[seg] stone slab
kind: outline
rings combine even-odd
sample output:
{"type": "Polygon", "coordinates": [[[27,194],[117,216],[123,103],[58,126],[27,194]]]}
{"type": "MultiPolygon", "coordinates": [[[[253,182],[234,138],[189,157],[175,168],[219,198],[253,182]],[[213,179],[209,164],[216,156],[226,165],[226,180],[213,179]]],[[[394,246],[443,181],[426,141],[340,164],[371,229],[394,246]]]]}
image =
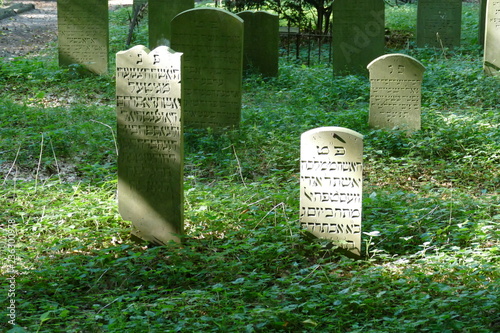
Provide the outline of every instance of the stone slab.
{"type": "Polygon", "coordinates": [[[183,107],[184,123],[186,127],[203,128],[219,128],[239,126],[241,115],[243,48],[243,20],[236,15],[224,10],[215,8],[196,8],[184,12],[176,16],[172,21],[172,39],[171,44],[173,49],[183,53],[183,107]]]}
{"type": "Polygon", "coordinates": [[[58,26],[59,65],[65,67],[76,64],[81,65],[91,72],[98,74],[105,74],[108,70],[108,50],[109,38],[108,15],[108,0],[57,0],[58,26]]]}
{"type": "Polygon", "coordinates": [[[384,54],[385,42],[385,5],[384,0],[335,0],[333,3],[332,21],[332,56],[334,75],[351,74],[366,74],[366,66],[374,59],[384,54]]]}
{"type": "Polygon", "coordinates": [[[181,53],[177,53],[165,46],[158,47],[152,51],[143,46],[136,46],[126,51],[118,52],[116,57],[117,138],[119,151],[118,160],[118,199],[119,211],[123,219],[133,222],[133,236],[158,244],[164,244],[170,241],[180,241],[180,237],[183,233],[183,132],[181,110],[181,53]]]}
{"type": "Polygon", "coordinates": [[[380,57],[371,62],[367,67],[369,71],[370,83],[370,100],[369,125],[376,128],[381,128],[392,129],[396,127],[400,129],[412,132],[420,129],[421,125],[421,88],[425,67],[417,60],[407,55],[401,54],[388,54],[380,57]]]}
{"type": "Polygon", "coordinates": [[[417,10],[417,47],[434,47],[438,48],[445,47],[451,48],[460,46],[461,30],[462,4],[462,0],[419,0],[417,10]]]}
{"type": "Polygon", "coordinates": [[[301,136],[300,171],[300,220],[301,226],[316,237],[332,240],[355,256],[360,256],[361,252],[362,204],[363,136],[355,131],[340,127],[321,127],[304,132],[301,136]]]}
{"type": "Polygon", "coordinates": [[[170,42],[171,38],[171,21],[175,16],[184,11],[194,8],[194,0],[149,0],[148,8],[149,18],[148,24],[149,36],[149,47],[154,48],[161,45],[171,46],[170,42]]]}
{"type": "Polygon", "coordinates": [[[278,76],[279,44],[279,20],[278,15],[273,14],[263,11],[244,11],[237,14],[244,22],[244,68],[254,70],[266,77],[274,77],[278,76]]]}
{"type": "Polygon", "coordinates": [[[500,76],[500,0],[488,0],[486,12],[486,20],[484,52],[484,70],[487,75],[500,76]]]}

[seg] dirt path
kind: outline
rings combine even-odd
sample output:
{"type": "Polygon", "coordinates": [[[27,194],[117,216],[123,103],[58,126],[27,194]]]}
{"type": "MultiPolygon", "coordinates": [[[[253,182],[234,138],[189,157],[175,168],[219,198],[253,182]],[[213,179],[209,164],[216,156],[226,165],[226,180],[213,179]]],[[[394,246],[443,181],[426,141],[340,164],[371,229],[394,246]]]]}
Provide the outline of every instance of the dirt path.
{"type": "MultiPolygon", "coordinates": [[[[17,4],[33,4],[35,8],[26,12],[0,20],[0,58],[7,60],[17,57],[36,53],[47,46],[48,44],[57,40],[57,9],[56,0],[42,0],[38,1],[18,0],[5,0],[3,7],[8,7],[17,4]]],[[[109,7],[121,5],[131,5],[133,0],[109,0],[109,7]]]]}

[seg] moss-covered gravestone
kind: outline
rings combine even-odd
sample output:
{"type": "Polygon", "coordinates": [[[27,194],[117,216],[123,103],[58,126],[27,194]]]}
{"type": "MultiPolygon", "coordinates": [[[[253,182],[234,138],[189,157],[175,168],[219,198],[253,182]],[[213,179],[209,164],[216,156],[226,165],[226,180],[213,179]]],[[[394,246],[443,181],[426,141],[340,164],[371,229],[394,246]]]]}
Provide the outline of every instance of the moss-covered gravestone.
{"type": "Polygon", "coordinates": [[[428,46],[432,47],[456,47],[460,46],[461,27],[462,7],[462,0],[419,0],[417,10],[417,47],[424,47],[428,46]]]}
{"type": "Polygon", "coordinates": [[[334,0],[332,16],[333,21],[332,28],[332,56],[334,75],[353,73],[357,73],[366,74],[366,66],[374,59],[384,54],[385,40],[385,30],[384,26],[385,22],[384,0],[334,0]]]}
{"type": "Polygon", "coordinates": [[[108,16],[108,0],[57,0],[58,30],[58,41],[59,65],[64,67],[72,65],[81,65],[92,73],[101,74],[107,72],[108,68],[108,43],[109,39],[108,16]]]}
{"type": "Polygon", "coordinates": [[[233,126],[239,126],[241,114],[242,73],[243,51],[243,20],[236,15],[222,9],[210,8],[196,8],[184,12],[176,16],[172,21],[172,36],[171,45],[173,49],[183,53],[183,113],[185,126],[201,128],[221,128],[233,126]]]}
{"type": "Polygon", "coordinates": [[[485,31],[484,54],[484,70],[486,74],[491,75],[500,76],[500,0],[488,0],[486,14],[486,27],[485,31]]]}
{"type": "Polygon", "coordinates": [[[340,246],[355,255],[360,257],[361,245],[362,197],[362,179],[363,135],[349,129],[338,127],[321,127],[304,132],[301,137],[300,170],[300,225],[315,236],[335,241],[340,246]]]}
{"type": "Polygon", "coordinates": [[[274,77],[278,75],[279,43],[279,19],[277,15],[262,11],[244,11],[237,14],[244,22],[244,67],[254,70],[266,77],[274,77]]]}
{"type": "Polygon", "coordinates": [[[118,163],[118,195],[119,211],[123,219],[133,222],[133,236],[158,244],[164,244],[170,240],[179,241],[179,237],[183,232],[183,138],[181,108],[181,53],[176,53],[164,45],[150,52],[145,46],[136,46],[126,51],[118,52],[116,56],[117,139],[119,148],[118,163]]]}
{"type": "Polygon", "coordinates": [[[486,19],[486,10],[487,0],[480,0],[479,18],[478,27],[478,43],[482,46],[484,46],[485,29],[486,19]]]}
{"type": "Polygon", "coordinates": [[[194,0],[149,0],[148,7],[149,19],[148,23],[149,43],[149,47],[152,48],[162,45],[170,46],[171,34],[171,21],[175,16],[184,11],[194,8],[194,0]]]}
{"type": "Polygon", "coordinates": [[[388,54],[380,57],[374,60],[367,66],[370,76],[370,99],[369,122],[371,127],[391,129],[395,127],[410,132],[419,130],[421,125],[421,86],[425,67],[417,60],[409,56],[402,54],[388,54]]]}

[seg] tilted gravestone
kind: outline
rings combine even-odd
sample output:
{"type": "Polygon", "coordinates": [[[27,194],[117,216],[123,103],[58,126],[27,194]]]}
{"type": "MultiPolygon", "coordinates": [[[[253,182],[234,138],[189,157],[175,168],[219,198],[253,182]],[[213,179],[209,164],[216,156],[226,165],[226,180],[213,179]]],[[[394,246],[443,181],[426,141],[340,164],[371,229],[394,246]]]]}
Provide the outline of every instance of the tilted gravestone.
{"type": "Polygon", "coordinates": [[[456,47],[460,46],[461,27],[462,7],[462,0],[419,0],[417,10],[417,47],[423,47],[427,46],[434,47],[456,47]]]}
{"type": "Polygon", "coordinates": [[[279,43],[279,20],[278,15],[273,14],[262,11],[252,12],[254,11],[244,11],[237,14],[244,22],[244,53],[243,58],[245,68],[253,69],[267,77],[274,77],[278,75],[279,43]]]}
{"type": "Polygon", "coordinates": [[[136,46],[126,51],[116,53],[117,142],[119,147],[118,164],[118,195],[119,211],[123,219],[133,222],[132,235],[157,244],[164,244],[171,240],[179,241],[179,235],[183,234],[183,136],[181,110],[181,53],[177,53],[165,46],[161,46],[150,52],[145,46],[136,46]]]}
{"type": "Polygon", "coordinates": [[[366,66],[374,59],[384,54],[385,40],[385,21],[384,0],[335,0],[333,3],[332,20],[333,18],[332,31],[332,58],[334,75],[351,73],[358,74],[366,74],[366,66]]]}
{"type": "Polygon", "coordinates": [[[500,0],[488,0],[486,14],[486,24],[484,48],[484,70],[487,75],[500,76],[500,0]]]}
{"type": "Polygon", "coordinates": [[[300,170],[300,222],[302,227],[317,237],[338,241],[340,246],[355,255],[360,256],[361,247],[362,179],[363,135],[349,129],[338,127],[321,127],[304,132],[301,137],[300,170]]]}
{"type": "Polygon", "coordinates": [[[82,66],[93,73],[100,74],[107,72],[108,68],[108,45],[109,38],[108,15],[108,0],[57,0],[58,29],[58,41],[59,65],[64,67],[76,64],[82,66]]]}
{"type": "Polygon", "coordinates": [[[373,127],[391,129],[396,127],[409,132],[419,130],[421,125],[421,86],[425,67],[417,60],[409,56],[402,54],[388,54],[380,57],[372,61],[367,67],[369,71],[370,79],[370,98],[369,125],[373,127]]]}
{"type": "Polygon", "coordinates": [[[171,34],[171,21],[175,16],[184,11],[194,8],[194,0],[149,0],[148,8],[149,16],[148,26],[149,40],[149,47],[152,48],[162,45],[170,46],[171,34]]]}
{"type": "Polygon", "coordinates": [[[183,53],[183,113],[185,126],[201,128],[220,128],[239,125],[241,114],[243,41],[243,20],[236,15],[222,9],[210,8],[196,8],[184,12],[176,16],[172,21],[172,36],[171,45],[173,49],[183,53]]]}

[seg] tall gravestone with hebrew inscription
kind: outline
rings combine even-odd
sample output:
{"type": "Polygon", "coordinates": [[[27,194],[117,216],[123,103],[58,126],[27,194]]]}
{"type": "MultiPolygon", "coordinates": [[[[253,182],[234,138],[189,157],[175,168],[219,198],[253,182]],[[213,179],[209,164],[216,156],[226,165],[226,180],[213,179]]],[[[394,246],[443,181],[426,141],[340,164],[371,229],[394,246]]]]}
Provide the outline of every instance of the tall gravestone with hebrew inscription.
{"type": "Polygon", "coordinates": [[[391,129],[396,127],[409,132],[419,130],[421,125],[421,88],[425,67],[417,60],[409,56],[402,54],[388,54],[380,57],[371,62],[367,67],[369,71],[370,81],[370,99],[369,122],[370,126],[377,128],[382,128],[391,129]]]}
{"type": "Polygon", "coordinates": [[[175,16],[184,11],[194,8],[194,0],[149,0],[148,7],[149,19],[148,23],[149,43],[149,47],[152,48],[162,45],[170,46],[171,36],[171,21],[175,16]]]}
{"type": "Polygon", "coordinates": [[[486,12],[486,23],[484,47],[484,72],[488,75],[500,76],[500,0],[488,0],[486,12]]]}
{"type": "Polygon", "coordinates": [[[462,0],[419,0],[417,10],[417,47],[456,47],[460,46],[461,30],[462,4],[462,0]]]}
{"type": "Polygon", "coordinates": [[[239,125],[241,114],[243,43],[243,20],[236,15],[222,9],[210,8],[196,8],[184,12],[176,16],[172,21],[172,48],[183,53],[183,107],[184,123],[186,127],[209,128],[221,128],[239,125]]]}
{"type": "Polygon", "coordinates": [[[274,77],[278,75],[279,43],[279,19],[277,15],[262,11],[244,11],[237,14],[244,22],[244,68],[253,69],[267,77],[274,77]]]}
{"type": "Polygon", "coordinates": [[[76,64],[81,65],[88,70],[97,74],[102,74],[108,71],[108,45],[109,38],[108,15],[108,0],[57,0],[58,30],[58,43],[59,65],[64,67],[76,64]]]}
{"type": "Polygon", "coordinates": [[[333,3],[332,20],[333,18],[332,31],[332,58],[334,75],[351,73],[366,74],[366,65],[374,59],[384,54],[385,40],[385,8],[384,0],[335,0],[333,3]]]}
{"type": "Polygon", "coordinates": [[[363,135],[349,129],[338,127],[321,127],[304,132],[301,137],[300,170],[300,220],[301,226],[317,237],[338,241],[340,246],[346,249],[356,256],[360,256],[361,250],[362,194],[362,179],[363,135]]]}
{"type": "Polygon", "coordinates": [[[164,244],[171,240],[179,241],[179,237],[183,232],[183,132],[181,112],[181,53],[177,53],[165,46],[159,47],[150,52],[145,46],[136,46],[126,51],[118,52],[116,56],[117,139],[119,148],[118,163],[118,195],[119,211],[124,220],[133,221],[132,235],[157,244],[164,244]]]}

